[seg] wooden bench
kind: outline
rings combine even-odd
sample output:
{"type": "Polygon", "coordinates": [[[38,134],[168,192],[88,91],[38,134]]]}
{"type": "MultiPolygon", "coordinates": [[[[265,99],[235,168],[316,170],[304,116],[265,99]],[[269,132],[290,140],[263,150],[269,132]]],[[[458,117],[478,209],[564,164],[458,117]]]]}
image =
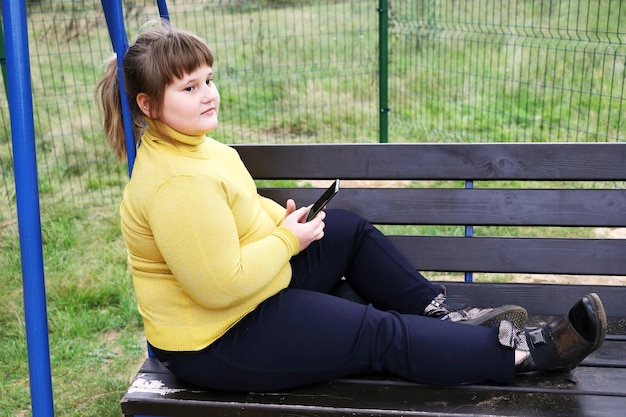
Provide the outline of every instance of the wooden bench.
{"type": "MultiPolygon", "coordinates": [[[[430,236],[421,229],[407,230],[406,235],[391,237],[396,245],[427,277],[439,273],[555,274],[602,275],[604,285],[565,285],[557,284],[469,282],[446,282],[450,301],[483,306],[513,303],[527,307],[533,322],[541,322],[563,313],[582,295],[595,290],[602,298],[609,320],[609,333],[603,346],[572,371],[521,375],[510,385],[481,384],[447,387],[422,385],[384,376],[348,378],[287,391],[264,393],[205,392],[181,383],[154,359],[148,358],[120,403],[125,416],[318,416],[585,416],[626,416],[626,286],[617,285],[615,276],[626,276],[626,239],[601,237],[597,229],[626,227],[626,190],[620,181],[626,181],[626,144],[606,143],[601,144],[383,144],[317,145],[240,145],[236,147],[255,179],[298,180],[299,188],[264,188],[260,192],[283,203],[289,196],[301,205],[312,203],[322,190],[305,187],[312,180],[325,180],[315,184],[324,189],[334,178],[342,178],[343,188],[329,206],[352,210],[378,225],[450,225],[450,235],[430,236]],[[547,230],[539,227],[572,227],[584,231],[576,237],[548,237],[547,230]],[[522,226],[525,234],[538,229],[537,237],[497,236],[509,234],[486,226],[522,226]],[[380,189],[368,185],[371,181],[384,181],[380,189]],[[352,186],[348,180],[358,180],[357,186],[352,186]]],[[[344,297],[356,297],[346,285],[337,290],[344,297]]]]}

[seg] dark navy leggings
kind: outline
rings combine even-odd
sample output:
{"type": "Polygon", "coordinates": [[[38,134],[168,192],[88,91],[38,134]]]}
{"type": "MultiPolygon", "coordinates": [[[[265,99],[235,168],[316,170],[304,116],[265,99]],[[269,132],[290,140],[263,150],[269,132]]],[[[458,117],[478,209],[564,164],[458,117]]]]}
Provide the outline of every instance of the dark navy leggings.
{"type": "Polygon", "coordinates": [[[514,377],[514,350],[499,345],[497,326],[480,327],[437,320],[420,315],[426,306],[440,291],[415,270],[377,229],[359,217],[343,210],[327,210],[325,236],[292,259],[293,277],[290,286],[262,303],[210,346],[198,352],[170,352],[152,348],[154,355],[177,376],[188,383],[209,389],[237,391],[267,391],[291,388],[346,376],[380,373],[386,373],[417,382],[448,385],[485,381],[509,383],[514,377]],[[329,295],[343,276],[358,294],[371,304],[364,305],[329,295]]]}

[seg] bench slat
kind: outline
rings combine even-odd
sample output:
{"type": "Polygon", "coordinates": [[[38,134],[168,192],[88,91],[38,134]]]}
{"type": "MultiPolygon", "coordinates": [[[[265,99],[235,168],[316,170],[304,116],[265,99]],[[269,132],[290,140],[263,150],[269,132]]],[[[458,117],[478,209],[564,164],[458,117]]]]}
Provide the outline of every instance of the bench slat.
{"type": "Polygon", "coordinates": [[[601,298],[608,317],[618,319],[622,324],[621,328],[609,328],[609,334],[626,335],[626,315],[624,315],[624,300],[626,300],[626,287],[617,285],[601,285],[545,284],[517,283],[513,285],[504,283],[489,283],[439,282],[446,286],[450,302],[466,305],[488,306],[510,304],[517,304],[523,306],[533,315],[549,315],[556,316],[564,313],[582,296],[591,292],[596,292],[601,298]]]}
{"type": "Polygon", "coordinates": [[[558,373],[548,376],[531,374],[517,377],[515,384],[505,386],[475,385],[452,387],[431,386],[378,377],[339,380],[292,390],[269,393],[228,393],[194,390],[182,383],[165,371],[154,373],[140,372],[122,402],[123,411],[127,414],[136,413],[190,417],[211,415],[230,416],[252,415],[257,416],[341,416],[401,415],[430,416],[453,415],[458,416],[478,414],[508,416],[618,416],[624,410],[626,390],[626,368],[606,369],[601,375],[593,368],[581,366],[571,371],[558,373]],[[154,388],[141,391],[142,387],[154,388]]]}
{"type": "Polygon", "coordinates": [[[597,366],[619,368],[626,368],[626,341],[623,337],[619,338],[617,336],[609,335],[601,347],[585,359],[582,364],[588,366],[597,366]]]}
{"type": "Polygon", "coordinates": [[[420,271],[458,272],[527,273],[582,275],[626,275],[626,264],[624,256],[626,252],[626,239],[566,239],[530,238],[462,237],[420,236],[388,236],[398,250],[420,271]]]}
{"type": "Polygon", "coordinates": [[[425,179],[436,180],[482,180],[505,179],[585,180],[618,181],[626,180],[626,143],[518,143],[424,144],[412,143],[408,144],[358,144],[278,145],[233,145],[239,152],[253,176],[258,179],[326,179],[339,178],[346,179],[397,180],[425,179]]]}
{"type": "MultiPolygon", "coordinates": [[[[484,225],[571,226],[626,227],[626,191],[617,189],[584,189],[477,189],[385,188],[343,188],[330,204],[328,208],[343,208],[356,213],[376,224],[458,225],[484,225]]],[[[322,193],[322,189],[300,188],[265,188],[259,190],[261,194],[283,204],[289,198],[293,198],[300,206],[312,204],[322,193]]]]}

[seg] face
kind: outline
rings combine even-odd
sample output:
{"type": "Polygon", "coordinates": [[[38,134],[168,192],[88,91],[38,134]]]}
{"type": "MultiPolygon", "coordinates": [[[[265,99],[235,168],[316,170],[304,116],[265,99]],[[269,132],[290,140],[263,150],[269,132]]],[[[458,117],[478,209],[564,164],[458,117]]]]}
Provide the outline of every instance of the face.
{"type": "Polygon", "coordinates": [[[203,135],[215,129],[218,124],[218,116],[220,100],[219,92],[213,82],[213,72],[211,67],[204,65],[193,72],[184,76],[180,79],[175,79],[166,87],[160,120],[173,129],[191,136],[198,136],[203,135]]]}

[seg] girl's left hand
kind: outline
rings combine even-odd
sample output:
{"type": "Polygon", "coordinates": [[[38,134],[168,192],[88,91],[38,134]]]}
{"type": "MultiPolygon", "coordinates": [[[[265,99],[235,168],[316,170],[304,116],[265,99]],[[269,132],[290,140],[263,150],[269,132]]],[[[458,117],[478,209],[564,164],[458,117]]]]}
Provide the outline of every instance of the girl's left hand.
{"type": "Polygon", "coordinates": [[[297,210],[294,199],[288,199],[286,206],[286,213],[285,218],[282,224],[294,233],[300,244],[300,250],[302,251],[314,241],[321,239],[324,235],[324,229],[325,225],[323,221],[325,217],[325,212],[320,212],[315,218],[308,222],[305,221],[307,214],[311,207],[303,207],[297,210]]]}

